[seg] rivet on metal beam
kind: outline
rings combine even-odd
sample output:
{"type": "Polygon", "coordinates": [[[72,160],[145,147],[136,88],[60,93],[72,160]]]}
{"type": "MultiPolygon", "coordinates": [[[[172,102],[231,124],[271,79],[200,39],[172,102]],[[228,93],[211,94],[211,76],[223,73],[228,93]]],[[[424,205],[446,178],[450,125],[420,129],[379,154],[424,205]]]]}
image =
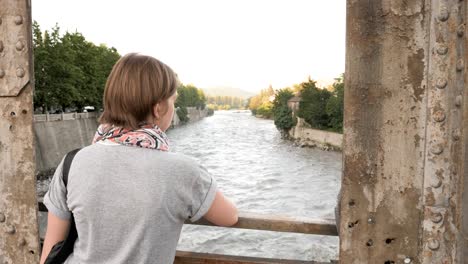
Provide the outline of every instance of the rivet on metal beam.
{"type": "Polygon", "coordinates": [[[4,214],[2,213],[0,213],[0,223],[5,222],[6,218],[4,214]]]}
{"type": "Polygon", "coordinates": [[[443,148],[441,144],[438,144],[434,143],[431,148],[431,153],[436,154],[434,155],[438,155],[442,153],[443,152],[443,148]]]}
{"type": "Polygon", "coordinates": [[[23,23],[23,19],[22,16],[16,16],[14,19],[15,24],[17,25],[21,25],[23,23]]]}
{"type": "Polygon", "coordinates": [[[440,242],[436,239],[430,239],[428,243],[428,245],[429,249],[434,250],[435,250],[439,249],[440,245],[440,242]]]}
{"type": "Polygon", "coordinates": [[[18,41],[15,46],[17,51],[20,51],[24,49],[24,45],[23,42],[19,41],[18,41]]]}
{"type": "Polygon", "coordinates": [[[449,16],[449,12],[447,8],[448,7],[442,7],[440,10],[438,17],[439,20],[443,22],[448,20],[449,16]]]}
{"type": "Polygon", "coordinates": [[[441,122],[445,120],[446,116],[444,112],[445,111],[440,110],[438,111],[436,111],[433,116],[433,120],[437,122],[441,122]]]}
{"type": "Polygon", "coordinates": [[[17,77],[24,77],[25,73],[24,69],[20,67],[21,68],[17,68],[16,73],[17,77]]]}
{"type": "Polygon", "coordinates": [[[22,237],[18,243],[19,246],[22,247],[26,245],[26,240],[23,238],[22,237]]]}
{"type": "Polygon", "coordinates": [[[462,97],[463,96],[459,95],[457,97],[456,95],[455,101],[455,105],[458,107],[460,107],[462,103],[462,97]]]}
{"type": "Polygon", "coordinates": [[[7,225],[6,228],[5,232],[9,234],[14,234],[16,231],[15,227],[11,225],[7,225]]]}
{"type": "Polygon", "coordinates": [[[463,59],[459,59],[457,62],[456,66],[456,70],[459,71],[463,71],[464,67],[464,61],[463,59]]]}
{"type": "Polygon", "coordinates": [[[412,262],[411,258],[407,257],[404,259],[404,263],[406,264],[410,264],[412,262]]]}
{"type": "Polygon", "coordinates": [[[367,221],[369,224],[374,224],[375,222],[374,218],[373,217],[369,217],[367,221]]]}
{"type": "Polygon", "coordinates": [[[431,187],[435,188],[439,188],[442,184],[442,180],[438,178],[434,178],[436,179],[433,179],[431,183],[431,187]]]}
{"type": "Polygon", "coordinates": [[[431,221],[434,223],[440,223],[443,219],[443,217],[441,213],[437,212],[438,213],[433,213],[431,216],[431,221]]]}
{"type": "Polygon", "coordinates": [[[458,141],[460,139],[461,135],[461,133],[459,129],[455,129],[457,130],[454,130],[452,136],[455,141],[458,141]]]}
{"type": "Polygon", "coordinates": [[[444,89],[447,85],[448,83],[446,79],[444,78],[438,78],[436,82],[436,87],[440,89],[444,89]]]}
{"type": "Polygon", "coordinates": [[[1,69],[0,70],[0,78],[3,78],[5,75],[5,71],[1,69]]]}
{"type": "Polygon", "coordinates": [[[462,24],[458,26],[457,30],[457,34],[459,37],[463,37],[465,30],[465,26],[466,25],[462,24]]]}
{"type": "Polygon", "coordinates": [[[448,47],[446,45],[442,44],[441,43],[437,49],[437,53],[440,55],[444,55],[447,54],[448,50],[448,47]]]}
{"type": "Polygon", "coordinates": [[[0,41],[0,52],[3,52],[4,48],[4,45],[2,41],[0,41]]]}

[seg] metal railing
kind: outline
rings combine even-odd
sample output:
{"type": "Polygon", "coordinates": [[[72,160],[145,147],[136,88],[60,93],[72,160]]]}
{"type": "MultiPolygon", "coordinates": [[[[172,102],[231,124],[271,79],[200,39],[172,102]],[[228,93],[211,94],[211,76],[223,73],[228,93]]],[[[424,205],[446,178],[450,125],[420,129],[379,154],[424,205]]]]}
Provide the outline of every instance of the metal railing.
{"type": "MultiPolygon", "coordinates": [[[[271,215],[242,212],[240,212],[238,221],[235,225],[227,228],[233,228],[259,230],[280,232],[297,233],[316,235],[338,236],[334,219],[314,219],[302,217],[291,217],[271,215]]],[[[180,264],[187,263],[210,263],[229,264],[272,263],[284,263],[297,264],[301,263],[318,264],[322,262],[282,259],[266,258],[239,256],[204,253],[181,251],[177,251],[176,258],[174,263],[180,264]]],[[[185,224],[212,226],[217,226],[202,218],[195,222],[186,221],[185,224]]],[[[39,211],[47,212],[47,207],[41,202],[38,203],[39,211]]],[[[336,261],[332,261],[328,263],[337,263],[336,261]]]]}

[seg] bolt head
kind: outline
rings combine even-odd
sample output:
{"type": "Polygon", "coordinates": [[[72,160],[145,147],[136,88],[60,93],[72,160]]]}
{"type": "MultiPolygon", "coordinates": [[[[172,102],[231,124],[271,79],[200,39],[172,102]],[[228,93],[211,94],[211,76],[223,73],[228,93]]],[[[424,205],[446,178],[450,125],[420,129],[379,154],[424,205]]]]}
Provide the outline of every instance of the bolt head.
{"type": "Polygon", "coordinates": [[[432,179],[431,186],[431,187],[436,188],[438,188],[442,185],[442,181],[438,178],[437,178],[433,180],[432,179]]]}
{"type": "Polygon", "coordinates": [[[458,26],[457,30],[457,34],[459,37],[463,37],[465,30],[465,26],[466,25],[462,24],[458,26]]]}
{"type": "Polygon", "coordinates": [[[455,98],[455,105],[458,107],[460,107],[462,103],[462,97],[463,96],[459,95],[455,98]]]}
{"type": "Polygon", "coordinates": [[[464,69],[464,61],[463,59],[459,59],[457,62],[456,66],[456,70],[459,71],[463,71],[464,69]]]}
{"type": "Polygon", "coordinates": [[[17,25],[21,25],[23,23],[23,19],[22,16],[16,16],[14,19],[15,24],[17,25]]]}
{"type": "Polygon", "coordinates": [[[444,89],[447,85],[448,83],[446,79],[444,78],[438,78],[436,82],[436,87],[440,89],[444,89]]]}
{"type": "Polygon", "coordinates": [[[459,129],[455,129],[457,130],[454,130],[452,136],[455,141],[458,141],[460,139],[461,135],[461,133],[459,129]]]}
{"type": "Polygon", "coordinates": [[[440,10],[438,17],[439,21],[443,21],[441,22],[447,21],[450,15],[449,10],[448,11],[447,7],[442,7],[440,10]]]}
{"type": "Polygon", "coordinates": [[[448,50],[448,47],[446,45],[442,44],[437,48],[437,52],[439,55],[443,55],[447,54],[448,50]]]}
{"type": "Polygon", "coordinates": [[[440,144],[435,144],[431,146],[431,153],[434,153],[432,154],[438,155],[442,153],[443,152],[443,148],[441,144],[439,143],[440,144]]]}
{"type": "Polygon", "coordinates": [[[23,42],[19,41],[18,41],[15,46],[17,51],[20,51],[24,49],[24,45],[23,42]]]}
{"type": "Polygon", "coordinates": [[[440,223],[443,219],[443,217],[441,213],[437,212],[438,213],[433,213],[431,216],[431,221],[434,223],[440,223]]]}
{"type": "Polygon", "coordinates": [[[411,258],[407,257],[404,259],[404,263],[406,264],[410,264],[412,262],[411,258]]]}
{"type": "Polygon", "coordinates": [[[11,225],[7,225],[5,231],[6,233],[10,234],[14,234],[16,231],[15,227],[11,225]]]}
{"type": "Polygon", "coordinates": [[[16,73],[17,77],[24,77],[25,73],[24,69],[22,68],[17,68],[16,73]]]}
{"type": "Polygon", "coordinates": [[[440,245],[440,242],[436,239],[430,239],[428,242],[428,248],[432,250],[436,250],[439,249],[440,245]]]}
{"type": "Polygon", "coordinates": [[[441,122],[445,120],[446,116],[444,112],[445,111],[439,110],[435,112],[433,116],[434,121],[439,122],[441,122]]]}
{"type": "Polygon", "coordinates": [[[22,237],[18,243],[19,246],[22,247],[26,245],[26,240],[23,238],[22,237]]]}

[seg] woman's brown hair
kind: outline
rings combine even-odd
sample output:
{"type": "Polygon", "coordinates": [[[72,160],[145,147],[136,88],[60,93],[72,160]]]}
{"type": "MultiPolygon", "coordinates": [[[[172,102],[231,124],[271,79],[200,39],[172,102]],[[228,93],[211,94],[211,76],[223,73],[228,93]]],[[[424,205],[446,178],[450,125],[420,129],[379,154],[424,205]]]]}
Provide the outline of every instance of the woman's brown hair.
{"type": "Polygon", "coordinates": [[[179,82],[177,76],[170,67],[153,57],[134,53],[130,53],[120,58],[114,66],[107,80],[104,93],[103,100],[104,111],[100,119],[100,124],[109,124],[126,128],[137,129],[143,121],[144,123],[150,114],[152,115],[153,106],[159,103],[163,103],[176,92],[179,82]]]}

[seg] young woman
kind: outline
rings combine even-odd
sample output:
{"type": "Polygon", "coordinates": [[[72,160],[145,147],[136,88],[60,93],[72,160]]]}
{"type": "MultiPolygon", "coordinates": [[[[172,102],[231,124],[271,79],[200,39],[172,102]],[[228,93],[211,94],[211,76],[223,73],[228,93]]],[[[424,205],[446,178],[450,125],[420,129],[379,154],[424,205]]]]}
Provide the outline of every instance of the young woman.
{"type": "Polygon", "coordinates": [[[152,57],[136,54],[128,54],[120,59],[113,68],[107,80],[104,95],[104,112],[93,144],[80,150],[76,155],[70,168],[67,187],[65,188],[62,178],[63,159],[57,169],[43,202],[49,210],[47,230],[40,264],[43,264],[53,245],[65,238],[69,231],[71,212],[75,219],[78,236],[74,246],[74,250],[65,263],[173,263],[177,244],[184,221],[188,219],[195,221],[203,217],[216,225],[225,226],[234,225],[237,221],[237,208],[217,188],[215,179],[194,160],[184,155],[169,152],[169,142],[164,132],[171,126],[178,83],[177,75],[166,65],[152,57]]]}

